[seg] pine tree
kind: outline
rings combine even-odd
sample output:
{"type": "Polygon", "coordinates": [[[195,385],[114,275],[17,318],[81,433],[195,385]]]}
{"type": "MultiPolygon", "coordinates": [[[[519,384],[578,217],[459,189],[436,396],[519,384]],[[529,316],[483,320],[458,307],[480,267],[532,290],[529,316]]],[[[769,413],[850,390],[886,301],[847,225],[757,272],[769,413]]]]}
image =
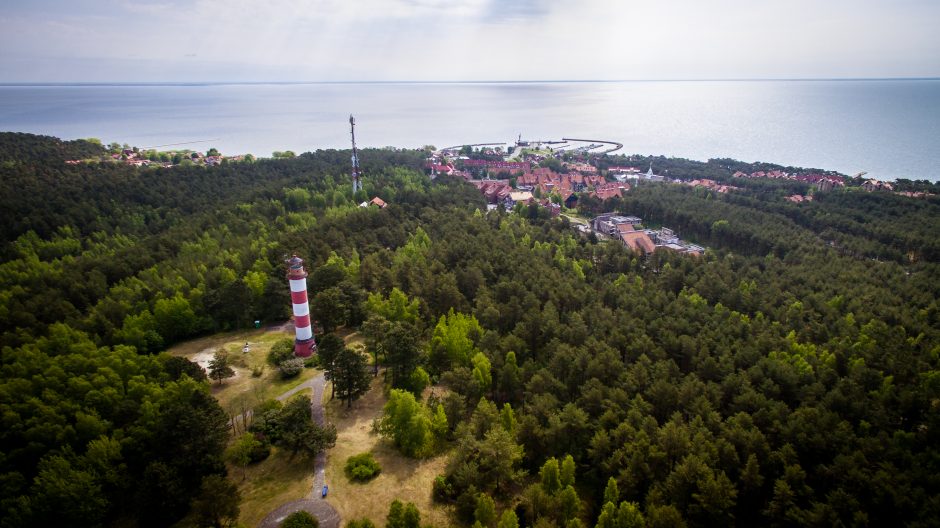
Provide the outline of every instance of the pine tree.
{"type": "Polygon", "coordinates": [[[229,365],[227,352],[219,348],[215,353],[212,360],[209,363],[209,378],[217,380],[221,384],[222,380],[228,378],[235,376],[235,372],[229,365]]]}
{"type": "Polygon", "coordinates": [[[618,487],[617,482],[612,476],[608,480],[604,493],[604,503],[611,503],[616,505],[619,500],[619,491],[618,487]]]}
{"type": "Polygon", "coordinates": [[[554,495],[559,490],[561,486],[559,475],[559,467],[557,459],[552,457],[545,462],[540,471],[541,484],[545,492],[550,495],[554,495]]]}
{"type": "Polygon", "coordinates": [[[369,390],[371,379],[368,372],[365,358],[357,352],[344,348],[337,356],[333,363],[332,376],[334,390],[339,393],[339,398],[350,407],[352,402],[360,397],[369,390]]]}

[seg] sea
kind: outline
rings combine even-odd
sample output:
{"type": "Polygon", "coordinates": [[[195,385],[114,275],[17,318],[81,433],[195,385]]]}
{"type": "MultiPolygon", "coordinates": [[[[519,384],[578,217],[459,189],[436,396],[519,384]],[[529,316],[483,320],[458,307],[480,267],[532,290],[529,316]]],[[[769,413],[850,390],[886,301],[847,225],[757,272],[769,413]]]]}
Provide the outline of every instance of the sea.
{"type": "Polygon", "coordinates": [[[579,138],[615,141],[625,145],[620,152],[693,159],[728,158],[838,171],[849,176],[864,172],[870,177],[940,180],[940,79],[914,80],[788,80],[414,83],[249,83],[0,85],[0,131],[22,131],[70,139],[91,137],[143,147],[207,149],[213,146],[228,155],[249,153],[267,157],[274,151],[303,151],[350,147],[349,115],[356,115],[356,143],[361,147],[444,147],[456,145],[579,138]]]}

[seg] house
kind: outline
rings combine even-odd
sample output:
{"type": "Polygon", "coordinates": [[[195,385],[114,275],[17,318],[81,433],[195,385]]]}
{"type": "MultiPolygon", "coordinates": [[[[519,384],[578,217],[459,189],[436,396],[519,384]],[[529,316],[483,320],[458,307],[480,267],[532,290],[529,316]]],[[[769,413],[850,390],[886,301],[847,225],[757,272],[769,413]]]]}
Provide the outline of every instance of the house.
{"type": "Polygon", "coordinates": [[[490,204],[503,204],[513,190],[507,180],[475,180],[470,182],[479,189],[490,204]]]}
{"type": "Polygon", "coordinates": [[[540,206],[548,209],[550,213],[553,218],[559,216],[561,212],[561,206],[552,202],[548,199],[544,199],[539,202],[540,206]]]}
{"type": "Polygon", "coordinates": [[[570,170],[579,172],[583,174],[597,174],[597,168],[592,165],[585,163],[577,163],[565,163],[564,166],[570,170]]]}
{"type": "Polygon", "coordinates": [[[538,178],[536,174],[531,172],[527,172],[517,177],[516,182],[517,188],[534,188],[538,183],[538,178]]]}
{"type": "Polygon", "coordinates": [[[387,208],[387,203],[379,197],[374,197],[373,199],[367,202],[360,203],[360,207],[364,207],[363,208],[371,206],[375,206],[381,209],[387,208]]]}
{"type": "Polygon", "coordinates": [[[696,179],[689,182],[689,185],[693,187],[704,187],[708,189],[714,189],[719,185],[714,180],[708,179],[696,179]]]}
{"type": "Polygon", "coordinates": [[[627,223],[619,224],[615,225],[616,229],[617,237],[620,238],[624,235],[628,233],[636,231],[634,225],[627,223]]]}
{"type": "Polygon", "coordinates": [[[618,182],[613,182],[609,183],[603,183],[595,186],[592,195],[603,201],[615,197],[623,197],[623,193],[629,190],[630,188],[629,184],[618,182]]]}
{"type": "Polygon", "coordinates": [[[732,190],[738,189],[737,187],[720,184],[713,180],[709,179],[696,179],[689,182],[688,185],[695,187],[702,187],[720,193],[726,193],[732,190]]]}
{"type": "MultiPolygon", "coordinates": [[[[606,179],[602,176],[596,175],[588,175],[584,177],[584,185],[589,188],[595,188],[606,183],[606,179]]],[[[629,184],[626,188],[628,190],[629,188],[629,184]]]]}
{"type": "Polygon", "coordinates": [[[626,247],[638,253],[645,255],[652,254],[655,250],[656,246],[646,233],[642,231],[628,231],[626,232],[620,233],[620,239],[626,247]]]}
{"type": "Polygon", "coordinates": [[[578,198],[576,194],[572,193],[563,199],[564,206],[569,209],[572,209],[576,207],[578,202],[578,198]]]}
{"type": "Polygon", "coordinates": [[[679,242],[679,237],[675,234],[673,230],[665,227],[662,227],[658,232],[654,232],[653,235],[655,239],[657,244],[661,245],[678,244],[679,242]]]}
{"type": "Polygon", "coordinates": [[[425,167],[429,172],[429,174],[432,179],[441,174],[452,175],[455,171],[454,167],[448,164],[436,163],[428,163],[425,167]]]}
{"type": "Polygon", "coordinates": [[[827,192],[831,191],[837,187],[844,187],[844,181],[828,177],[820,180],[816,183],[817,191],[822,192],[827,192]]]}
{"type": "Polygon", "coordinates": [[[573,193],[581,192],[600,183],[604,183],[605,179],[601,176],[593,175],[585,175],[575,172],[564,174],[557,173],[546,167],[537,167],[529,171],[527,171],[516,178],[516,188],[527,190],[539,188],[544,196],[555,192],[565,200],[573,193]]]}
{"type": "Polygon", "coordinates": [[[609,174],[623,174],[632,175],[639,174],[640,170],[636,167],[618,166],[611,166],[607,169],[609,174]]]}
{"type": "Polygon", "coordinates": [[[520,171],[524,173],[530,171],[531,164],[527,162],[510,162],[504,161],[476,160],[467,159],[462,161],[464,169],[484,169],[496,171],[504,171],[515,172],[520,171]]]}
{"type": "Polygon", "coordinates": [[[622,224],[629,224],[632,228],[641,223],[641,218],[633,216],[622,216],[615,213],[605,213],[593,219],[592,224],[595,231],[614,237],[619,236],[619,230],[618,226],[622,224]]]}
{"type": "Polygon", "coordinates": [[[893,187],[891,184],[874,179],[870,179],[861,184],[861,188],[869,192],[885,190],[889,191],[893,191],[893,187]]]}
{"type": "Polygon", "coordinates": [[[504,204],[507,209],[511,209],[518,203],[528,204],[532,202],[534,198],[531,192],[525,191],[512,191],[509,195],[504,204]]]}

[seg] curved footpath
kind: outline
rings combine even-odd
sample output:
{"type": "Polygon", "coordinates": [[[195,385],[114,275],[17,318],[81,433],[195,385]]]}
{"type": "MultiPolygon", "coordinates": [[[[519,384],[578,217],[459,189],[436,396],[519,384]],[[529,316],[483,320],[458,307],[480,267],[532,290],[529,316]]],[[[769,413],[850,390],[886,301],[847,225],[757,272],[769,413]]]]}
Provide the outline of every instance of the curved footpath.
{"type": "MultiPolygon", "coordinates": [[[[320,528],[340,528],[340,518],[338,513],[325,499],[321,498],[321,491],[325,481],[326,452],[322,450],[315,458],[314,468],[315,474],[312,487],[307,497],[288,502],[280,506],[268,514],[259,524],[259,528],[278,528],[281,522],[290,514],[302,510],[306,511],[318,518],[320,528]]],[[[311,398],[311,413],[314,421],[319,425],[324,425],[325,419],[322,403],[323,394],[325,387],[325,378],[323,372],[315,377],[280,395],[276,400],[283,401],[300,392],[309,388],[313,390],[311,398]]]]}

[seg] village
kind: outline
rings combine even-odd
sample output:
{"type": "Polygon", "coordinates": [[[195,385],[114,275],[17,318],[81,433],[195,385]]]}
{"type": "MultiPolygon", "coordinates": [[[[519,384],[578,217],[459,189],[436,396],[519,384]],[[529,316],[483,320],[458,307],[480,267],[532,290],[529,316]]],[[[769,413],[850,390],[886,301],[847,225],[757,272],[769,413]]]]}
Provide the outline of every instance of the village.
{"type": "MultiPolygon", "coordinates": [[[[553,218],[563,214],[571,219],[577,219],[578,202],[586,195],[603,202],[613,198],[621,198],[637,185],[652,183],[683,185],[723,194],[742,190],[742,188],[706,178],[682,179],[655,172],[652,162],[645,170],[635,166],[614,165],[599,169],[595,162],[598,155],[607,154],[622,148],[622,144],[604,140],[580,140],[564,138],[559,141],[524,141],[521,136],[515,143],[485,143],[449,147],[433,151],[426,160],[425,169],[430,178],[446,175],[465,179],[482,193],[491,209],[517,210],[517,205],[532,205],[545,209],[553,218]]],[[[600,239],[616,239],[634,251],[647,255],[659,249],[694,255],[704,254],[704,248],[681,240],[670,228],[657,230],[643,229],[640,218],[607,213],[591,219],[580,218],[575,227],[585,234],[593,233],[600,239]]],[[[813,192],[823,193],[846,188],[847,178],[836,173],[794,172],[772,169],[744,172],[739,170],[732,173],[732,178],[790,180],[811,185],[811,193],[786,195],[785,200],[796,203],[813,201],[813,192]]],[[[891,183],[869,178],[856,187],[867,192],[889,192],[910,197],[925,197],[926,193],[896,192],[891,183]]]]}
{"type": "Polygon", "coordinates": [[[606,175],[590,163],[589,150],[613,143],[596,140],[590,144],[567,151],[551,147],[545,149],[521,140],[504,154],[502,147],[480,149],[475,160],[468,156],[474,152],[466,147],[444,149],[435,152],[427,159],[426,170],[432,179],[444,174],[465,179],[483,194],[490,210],[500,208],[516,212],[518,206],[534,206],[545,209],[552,218],[563,215],[574,221],[574,228],[586,235],[594,234],[599,240],[615,240],[637,253],[646,256],[658,251],[667,251],[696,256],[704,255],[705,248],[682,240],[673,230],[665,227],[656,230],[644,228],[639,217],[621,215],[613,212],[601,214],[587,221],[576,216],[579,196],[585,193],[603,202],[613,198],[620,198],[641,182],[680,183],[724,193],[736,188],[709,180],[675,181],[654,172],[651,164],[645,173],[636,167],[616,166],[607,168],[606,175]]]}
{"type": "MultiPolygon", "coordinates": [[[[68,160],[64,163],[71,165],[77,165],[90,161],[105,161],[124,164],[136,167],[155,167],[170,168],[181,165],[218,166],[225,162],[252,161],[256,158],[250,154],[230,156],[223,156],[216,148],[211,148],[204,153],[187,149],[182,150],[160,151],[153,149],[145,149],[112,143],[108,148],[108,152],[103,160],[68,160]]],[[[273,157],[293,157],[293,152],[275,152],[273,157]]]]}
{"type": "MultiPolygon", "coordinates": [[[[425,163],[425,171],[432,180],[442,174],[463,178],[478,188],[486,198],[490,208],[502,207],[511,211],[518,204],[528,205],[533,204],[547,209],[553,217],[576,209],[580,195],[586,193],[602,202],[622,195],[642,182],[685,185],[722,194],[742,190],[736,186],[706,178],[682,179],[655,173],[651,163],[645,171],[635,166],[613,165],[600,170],[594,163],[597,157],[620,150],[623,145],[614,141],[564,138],[557,141],[524,141],[521,136],[513,143],[488,143],[457,146],[431,151],[425,163]]],[[[178,166],[199,166],[210,167],[235,162],[253,162],[256,158],[251,154],[224,156],[214,147],[204,153],[188,149],[161,151],[149,147],[141,148],[111,143],[106,156],[100,160],[67,160],[65,164],[76,165],[92,161],[103,161],[145,168],[170,168],[178,166]]],[[[757,179],[788,180],[810,184],[812,193],[786,195],[787,202],[798,203],[813,201],[813,193],[846,189],[847,178],[836,173],[790,172],[778,169],[748,171],[737,170],[731,176],[736,179],[757,179]]],[[[856,175],[856,188],[869,192],[888,192],[912,198],[924,198],[933,194],[922,192],[896,191],[891,183],[870,178],[858,183],[864,172],[856,175]]],[[[290,150],[273,152],[271,158],[292,158],[297,155],[290,150]]],[[[379,197],[360,206],[386,206],[379,197]]],[[[667,236],[655,240],[672,240],[667,236]]]]}

